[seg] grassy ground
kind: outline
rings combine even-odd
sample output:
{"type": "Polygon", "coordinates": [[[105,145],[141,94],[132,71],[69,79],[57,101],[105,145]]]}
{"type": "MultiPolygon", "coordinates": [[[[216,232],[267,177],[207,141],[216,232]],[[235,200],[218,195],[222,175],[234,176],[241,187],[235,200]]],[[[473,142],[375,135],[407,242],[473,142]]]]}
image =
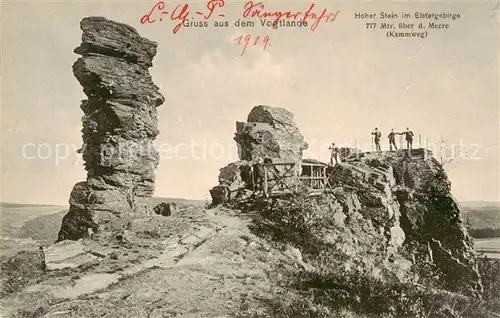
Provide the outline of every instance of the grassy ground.
{"type": "Polygon", "coordinates": [[[483,239],[474,239],[474,242],[477,250],[481,257],[484,257],[500,259],[500,238],[487,238],[483,239]]]}

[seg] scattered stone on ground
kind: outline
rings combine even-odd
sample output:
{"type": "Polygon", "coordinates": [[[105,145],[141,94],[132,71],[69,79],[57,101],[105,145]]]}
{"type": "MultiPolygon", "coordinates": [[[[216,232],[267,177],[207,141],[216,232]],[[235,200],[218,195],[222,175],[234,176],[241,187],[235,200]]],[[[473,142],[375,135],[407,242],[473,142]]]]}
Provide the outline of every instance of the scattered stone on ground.
{"type": "Polygon", "coordinates": [[[299,252],[290,250],[282,252],[271,248],[267,242],[251,233],[248,226],[252,219],[229,214],[225,208],[205,209],[201,207],[183,206],[190,212],[168,216],[147,216],[133,219],[129,232],[129,242],[112,241],[109,237],[96,235],[92,240],[86,239],[79,241],[64,241],[43,249],[48,255],[47,263],[52,267],[43,278],[19,291],[0,300],[5,317],[15,316],[19,310],[34,311],[41,306],[45,308],[45,315],[52,318],[60,315],[67,317],[93,317],[105,315],[109,317],[159,317],[171,315],[178,317],[232,317],[239,312],[241,304],[245,303],[246,312],[265,313],[265,304],[262,300],[271,294],[275,265],[293,268],[304,266],[299,252]],[[88,262],[84,262],[82,256],[93,255],[92,250],[101,255],[88,262]],[[36,302],[29,301],[36,298],[36,302]]]}
{"type": "Polygon", "coordinates": [[[175,203],[170,203],[162,202],[154,207],[154,209],[153,209],[156,214],[163,216],[169,216],[172,214],[172,210],[175,210],[175,203]]]}

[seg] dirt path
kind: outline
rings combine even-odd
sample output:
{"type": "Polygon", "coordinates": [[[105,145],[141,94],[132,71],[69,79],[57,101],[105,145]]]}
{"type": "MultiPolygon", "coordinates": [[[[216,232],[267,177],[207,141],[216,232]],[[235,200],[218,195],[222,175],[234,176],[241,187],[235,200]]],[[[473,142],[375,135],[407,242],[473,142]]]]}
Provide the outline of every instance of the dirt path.
{"type": "Polygon", "coordinates": [[[199,208],[188,208],[177,216],[165,218],[158,217],[135,220],[133,227],[126,237],[126,244],[122,246],[107,242],[90,242],[70,243],[70,246],[53,247],[47,261],[55,268],[43,279],[0,301],[5,317],[15,316],[20,308],[33,312],[38,310],[48,317],[232,317],[240,312],[253,312],[263,314],[266,305],[262,300],[268,298],[273,289],[272,278],[275,266],[286,264],[292,266],[297,260],[295,255],[289,251],[282,252],[275,250],[264,241],[252,234],[248,228],[249,219],[230,215],[227,210],[206,210],[199,208]],[[68,255],[68,259],[57,258],[57,249],[64,249],[68,255]],[[140,237],[146,233],[154,238],[140,237]],[[75,253],[68,252],[72,245],[75,253]],[[26,303],[30,304],[29,308],[23,308],[26,303]]]}

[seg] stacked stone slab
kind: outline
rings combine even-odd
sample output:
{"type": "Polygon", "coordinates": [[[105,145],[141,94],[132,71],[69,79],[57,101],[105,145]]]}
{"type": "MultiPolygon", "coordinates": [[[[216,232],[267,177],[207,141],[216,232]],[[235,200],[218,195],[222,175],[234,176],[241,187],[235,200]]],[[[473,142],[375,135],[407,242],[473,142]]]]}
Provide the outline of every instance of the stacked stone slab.
{"type": "Polygon", "coordinates": [[[159,92],[159,88],[154,84],[148,70],[157,51],[157,43],[141,37],[135,29],[127,25],[99,17],[83,18],[80,25],[83,32],[81,45],[73,51],[82,56],[73,64],[73,72],[89,99],[82,101],[81,108],[84,113],[82,120],[83,145],[81,151],[87,172],[87,180],[76,184],[70,196],[70,210],[63,220],[58,239],[78,239],[84,236],[90,231],[94,232],[102,230],[127,215],[152,213],[152,195],[154,191],[155,171],[160,159],[152,144],[159,132],[157,125],[157,107],[163,104],[164,98],[159,92]]]}

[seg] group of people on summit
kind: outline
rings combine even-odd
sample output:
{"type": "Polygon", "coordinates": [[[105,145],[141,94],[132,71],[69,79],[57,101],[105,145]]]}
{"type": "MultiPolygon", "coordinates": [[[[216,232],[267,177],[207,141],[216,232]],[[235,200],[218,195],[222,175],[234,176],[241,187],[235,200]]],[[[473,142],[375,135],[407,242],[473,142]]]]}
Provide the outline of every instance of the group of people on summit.
{"type": "MultiPolygon", "coordinates": [[[[396,135],[405,135],[406,145],[407,143],[407,149],[411,151],[412,147],[413,140],[414,134],[409,128],[406,128],[406,131],[400,132],[394,132],[393,128],[387,137],[389,140],[389,146],[391,152],[393,149],[397,151],[396,140],[396,135]]],[[[374,136],[375,151],[381,151],[380,140],[381,142],[382,133],[376,127],[375,130],[370,134],[374,136]]],[[[338,162],[339,148],[333,142],[329,149],[331,152],[330,165],[334,164],[333,162],[334,160],[336,165],[338,162]]]]}
{"type": "MultiPolygon", "coordinates": [[[[264,175],[265,175],[264,166],[266,164],[272,163],[272,160],[267,156],[258,156],[253,160],[254,162],[252,166],[253,183],[256,191],[262,191],[263,193],[267,192],[265,188],[264,175]]],[[[406,128],[406,131],[400,132],[396,132],[392,128],[387,137],[389,140],[389,145],[390,151],[395,150],[397,150],[396,139],[396,135],[404,135],[407,147],[407,148],[411,152],[414,134],[409,128],[406,128]]],[[[381,142],[382,133],[376,127],[372,133],[376,151],[381,151],[380,140],[381,142]]],[[[330,166],[333,166],[333,160],[338,165],[339,149],[334,142],[329,148],[331,151],[330,166]]]]}
{"type": "MultiPolygon", "coordinates": [[[[412,149],[412,145],[414,134],[409,128],[406,128],[406,131],[402,132],[394,132],[394,129],[391,129],[391,131],[388,135],[390,150],[392,151],[394,146],[394,150],[398,150],[395,142],[395,136],[398,135],[405,135],[406,145],[407,143],[407,149],[410,150],[412,149]]],[[[382,135],[378,128],[374,128],[376,129],[370,134],[374,135],[375,150],[377,151],[381,151],[380,141],[382,135]]]]}

